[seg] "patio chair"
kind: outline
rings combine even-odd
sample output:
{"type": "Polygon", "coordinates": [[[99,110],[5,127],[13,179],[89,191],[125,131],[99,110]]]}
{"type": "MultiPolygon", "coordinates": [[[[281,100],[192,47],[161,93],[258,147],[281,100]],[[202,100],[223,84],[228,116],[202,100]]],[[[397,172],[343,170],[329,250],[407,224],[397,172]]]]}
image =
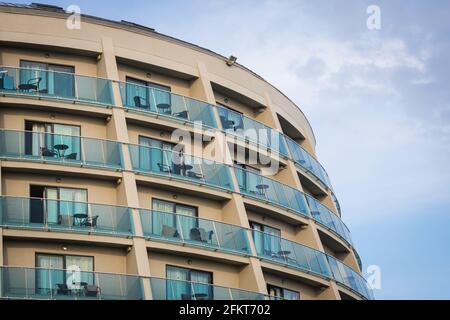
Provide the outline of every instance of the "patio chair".
{"type": "Polygon", "coordinates": [[[57,284],[56,293],[58,295],[68,295],[72,292],[71,291],[68,287],[67,284],[63,283],[65,284],[57,284]]]}
{"type": "Polygon", "coordinates": [[[27,83],[21,84],[18,85],[19,90],[26,91],[35,90],[33,91],[39,92],[39,89],[40,83],[42,80],[41,76],[36,78],[33,78],[28,80],[27,83]]]}
{"type": "Polygon", "coordinates": [[[176,228],[167,225],[163,225],[162,228],[162,236],[165,237],[170,238],[179,237],[179,234],[176,228]]]}
{"type": "Polygon", "coordinates": [[[169,173],[173,172],[172,171],[170,166],[165,164],[157,163],[157,165],[159,168],[161,172],[169,173]]]}
{"type": "Polygon", "coordinates": [[[186,110],[184,111],[178,112],[173,114],[173,116],[180,117],[178,118],[188,119],[188,111],[186,110]]]}
{"type": "Polygon", "coordinates": [[[97,227],[97,221],[99,217],[98,215],[95,216],[86,218],[84,222],[83,221],[83,226],[90,227],[97,227]]]}
{"type": "Polygon", "coordinates": [[[92,285],[86,285],[84,290],[85,296],[90,297],[97,297],[100,293],[100,288],[98,286],[92,285]]]}
{"type": "Polygon", "coordinates": [[[77,156],[77,153],[72,153],[64,157],[65,159],[70,160],[76,160],[77,156]]]}
{"type": "Polygon", "coordinates": [[[148,109],[149,107],[149,105],[147,103],[145,98],[139,96],[135,96],[133,99],[134,101],[135,107],[144,109],[148,109]]]}
{"type": "Polygon", "coordinates": [[[56,152],[55,152],[51,150],[46,147],[41,147],[41,155],[45,157],[55,157],[57,155],[56,152]]]}

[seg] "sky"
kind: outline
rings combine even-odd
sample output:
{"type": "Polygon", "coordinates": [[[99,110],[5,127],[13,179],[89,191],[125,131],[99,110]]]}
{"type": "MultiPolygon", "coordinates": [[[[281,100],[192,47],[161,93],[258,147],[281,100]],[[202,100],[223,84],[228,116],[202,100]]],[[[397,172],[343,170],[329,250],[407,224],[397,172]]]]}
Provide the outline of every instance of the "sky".
{"type": "MultiPolygon", "coordinates": [[[[364,266],[376,265],[381,268],[381,290],[375,290],[376,299],[450,299],[450,229],[450,172],[447,168],[450,157],[450,1],[391,0],[387,1],[291,0],[237,0],[95,1],[62,1],[42,0],[38,2],[58,5],[65,8],[72,4],[79,5],[83,13],[116,20],[126,20],[154,28],[159,32],[205,47],[225,56],[236,55],[239,63],[253,70],[286,94],[300,107],[310,121],[316,136],[318,157],[330,176],[342,209],[343,220],[350,228],[356,248],[362,258],[364,266]],[[369,30],[366,23],[369,16],[366,11],[369,5],[379,5],[381,16],[381,29],[369,30]]],[[[18,3],[28,3],[32,1],[14,1],[18,3]]]]}

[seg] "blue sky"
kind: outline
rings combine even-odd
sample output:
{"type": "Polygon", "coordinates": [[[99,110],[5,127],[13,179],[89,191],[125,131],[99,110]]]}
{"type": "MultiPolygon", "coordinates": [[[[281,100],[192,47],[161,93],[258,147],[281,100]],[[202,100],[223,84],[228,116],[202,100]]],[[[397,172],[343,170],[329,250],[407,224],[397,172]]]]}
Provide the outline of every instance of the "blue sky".
{"type": "Polygon", "coordinates": [[[450,242],[450,199],[449,195],[450,173],[447,167],[450,157],[450,25],[449,21],[450,1],[391,0],[387,1],[282,1],[239,1],[235,0],[219,1],[61,1],[41,0],[65,8],[71,4],[78,4],[84,13],[117,20],[127,20],[154,28],[158,31],[205,47],[227,56],[232,54],[238,57],[238,62],[250,68],[283,91],[299,105],[310,121],[316,134],[318,156],[330,175],[343,211],[343,218],[352,232],[355,243],[365,265],[380,265],[382,274],[382,289],[375,292],[378,299],[450,299],[450,255],[447,246],[450,242]],[[368,30],[366,9],[373,3],[381,8],[381,30],[368,30]]]}

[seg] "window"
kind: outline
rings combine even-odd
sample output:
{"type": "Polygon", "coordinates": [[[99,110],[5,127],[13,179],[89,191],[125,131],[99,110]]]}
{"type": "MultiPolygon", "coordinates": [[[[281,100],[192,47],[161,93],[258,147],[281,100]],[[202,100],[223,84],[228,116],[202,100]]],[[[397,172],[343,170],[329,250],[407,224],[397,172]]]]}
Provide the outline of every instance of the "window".
{"type": "Polygon", "coordinates": [[[244,128],[244,117],[242,113],[232,109],[228,107],[218,103],[216,104],[220,107],[218,108],[217,108],[223,129],[227,132],[234,132],[239,129],[243,130],[244,128]]]}
{"type": "Polygon", "coordinates": [[[69,66],[22,60],[20,63],[21,70],[20,71],[20,84],[34,84],[37,86],[39,93],[55,95],[61,97],[74,97],[75,87],[74,73],[75,71],[73,66],[69,66]]]}
{"type": "Polygon", "coordinates": [[[300,300],[300,293],[298,292],[279,287],[275,286],[269,284],[267,287],[269,295],[269,296],[273,297],[282,298],[288,300],[300,300]]]}
{"type": "Polygon", "coordinates": [[[173,161],[174,153],[171,151],[175,149],[176,144],[173,143],[155,139],[142,136],[139,136],[139,145],[144,147],[139,147],[139,168],[148,171],[152,171],[157,172],[159,171],[168,173],[174,171],[173,161]]]}
{"type": "Polygon", "coordinates": [[[126,77],[126,105],[142,109],[149,109],[153,111],[171,114],[171,88],[167,86],[162,85],[141,80],[129,77],[126,77]]]}
{"type": "Polygon", "coordinates": [[[260,177],[258,176],[262,173],[261,172],[258,168],[255,168],[251,166],[234,161],[234,163],[235,167],[243,169],[241,170],[235,170],[236,176],[239,186],[240,189],[249,191],[256,187],[260,182],[260,177]]]}
{"type": "Polygon", "coordinates": [[[253,235],[257,251],[257,252],[271,257],[278,256],[282,249],[281,246],[281,233],[280,229],[273,228],[265,225],[250,221],[250,226],[253,231],[253,235]]]}
{"type": "Polygon", "coordinates": [[[38,268],[36,271],[36,287],[37,293],[48,294],[48,291],[54,289],[60,285],[66,285],[69,290],[79,290],[86,285],[94,285],[94,277],[93,273],[94,269],[94,258],[87,256],[60,255],[46,254],[40,254],[40,253],[36,255],[36,267],[38,268]]]}
{"type": "Polygon", "coordinates": [[[88,217],[87,194],[87,190],[83,189],[61,188],[56,187],[34,186],[30,186],[30,223],[43,223],[64,225],[70,227],[75,226],[80,222],[77,217],[88,217]]]}
{"type": "Polygon", "coordinates": [[[156,212],[152,216],[152,226],[154,234],[161,234],[165,237],[165,229],[169,231],[174,230],[170,233],[175,236],[181,234],[188,236],[191,229],[199,227],[197,218],[198,216],[197,208],[163,200],[153,199],[152,202],[152,210],[156,212]],[[173,214],[179,215],[178,217],[173,214]]]}
{"type": "Polygon", "coordinates": [[[166,275],[167,281],[166,288],[167,300],[206,300],[213,299],[212,280],[212,273],[208,272],[172,266],[166,266],[166,275]]]}
{"type": "Polygon", "coordinates": [[[81,149],[80,126],[59,124],[25,121],[25,155],[41,156],[69,160],[81,160],[81,149]]]}

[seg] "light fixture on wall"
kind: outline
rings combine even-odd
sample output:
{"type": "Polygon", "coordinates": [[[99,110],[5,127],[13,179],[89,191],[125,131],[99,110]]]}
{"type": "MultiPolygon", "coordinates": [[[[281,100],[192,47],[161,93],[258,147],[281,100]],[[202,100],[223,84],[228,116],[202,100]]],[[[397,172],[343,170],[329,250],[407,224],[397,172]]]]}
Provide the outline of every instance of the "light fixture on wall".
{"type": "Polygon", "coordinates": [[[152,75],[149,71],[147,74],[146,72],[146,77],[149,78],[153,77],[152,76],[152,75]]]}
{"type": "Polygon", "coordinates": [[[99,56],[98,54],[96,58],[98,62],[99,61],[102,59],[102,53],[99,54],[99,56]]]}
{"type": "Polygon", "coordinates": [[[112,119],[112,117],[111,116],[107,116],[106,119],[106,123],[109,123],[112,119]]]}
{"type": "Polygon", "coordinates": [[[173,199],[177,199],[178,197],[175,193],[173,196],[173,199]]]}
{"type": "Polygon", "coordinates": [[[128,246],[127,249],[127,253],[130,253],[132,250],[132,246],[128,246]]]}
{"type": "Polygon", "coordinates": [[[56,177],[56,182],[59,183],[62,181],[62,178],[58,177],[56,177]]]}
{"type": "Polygon", "coordinates": [[[49,53],[45,53],[45,58],[48,58],[46,59],[50,58],[50,54],[49,53]]]}
{"type": "Polygon", "coordinates": [[[165,135],[165,133],[164,132],[160,132],[160,137],[164,137],[165,135]]]}
{"type": "Polygon", "coordinates": [[[267,107],[261,107],[256,110],[258,111],[256,112],[261,113],[265,112],[266,108],[267,107]]]}
{"type": "Polygon", "coordinates": [[[51,114],[50,117],[51,120],[55,120],[56,118],[57,117],[53,114],[51,114]]]}
{"type": "Polygon", "coordinates": [[[68,247],[66,245],[62,245],[61,249],[64,251],[68,251],[68,247]]]}
{"type": "Polygon", "coordinates": [[[230,57],[226,60],[226,64],[231,67],[232,66],[236,63],[237,59],[238,58],[232,55],[230,55],[230,57]]]}
{"type": "Polygon", "coordinates": [[[229,98],[225,97],[224,100],[225,103],[228,103],[229,102],[229,98]]]}
{"type": "Polygon", "coordinates": [[[117,185],[120,185],[122,182],[122,178],[118,178],[116,182],[117,185]]]}
{"type": "Polygon", "coordinates": [[[187,262],[188,265],[192,265],[193,261],[190,259],[188,259],[187,262]]]}

